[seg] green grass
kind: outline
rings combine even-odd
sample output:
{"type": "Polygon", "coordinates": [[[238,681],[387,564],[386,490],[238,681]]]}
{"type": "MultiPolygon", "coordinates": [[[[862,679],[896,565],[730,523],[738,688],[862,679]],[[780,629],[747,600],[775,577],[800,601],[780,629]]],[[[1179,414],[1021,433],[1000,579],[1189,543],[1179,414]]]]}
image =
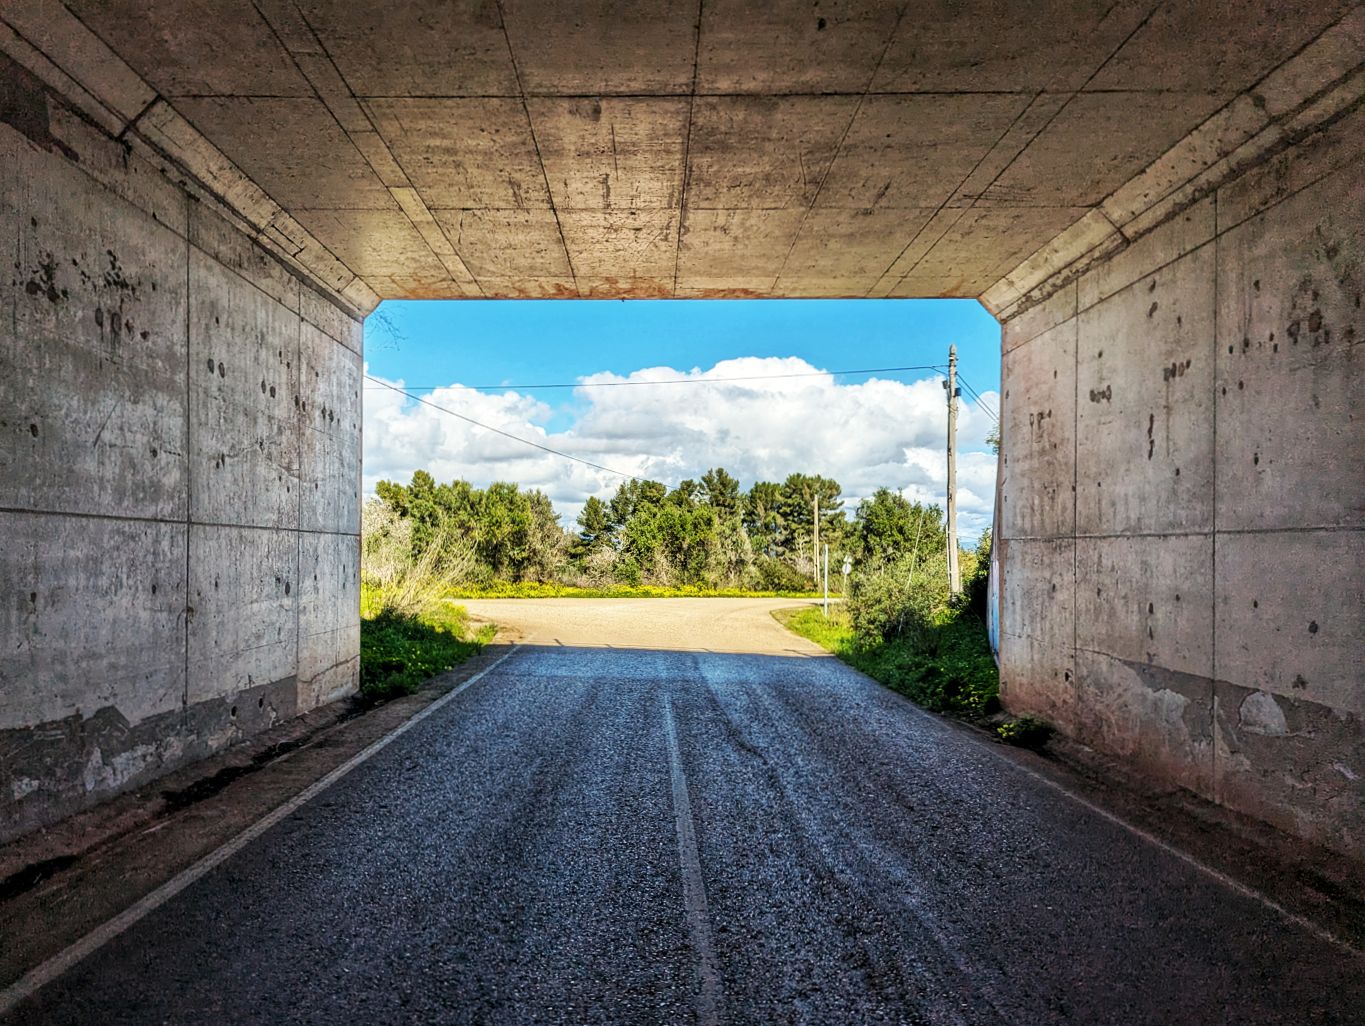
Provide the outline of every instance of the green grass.
{"type": "Polygon", "coordinates": [[[471,636],[466,611],[459,606],[449,606],[418,615],[408,615],[385,609],[376,610],[372,601],[368,613],[362,604],[360,668],[360,690],[363,697],[377,701],[415,692],[424,681],[453,667],[481,651],[491,641],[496,629],[486,624],[471,636]]]}
{"type": "Polygon", "coordinates": [[[998,710],[999,677],[984,628],[966,608],[951,608],[940,611],[930,638],[919,647],[904,639],[867,645],[859,643],[843,610],[833,610],[827,620],[818,608],[804,607],[774,611],[774,616],[787,628],[825,648],[845,662],[924,707],[973,720],[980,720],[998,710]]]}
{"type": "Polygon", "coordinates": [[[450,596],[454,598],[649,598],[696,597],[808,598],[819,597],[819,593],[794,591],[760,591],[737,589],[711,589],[694,586],[666,587],[642,585],[613,585],[602,588],[590,588],[550,583],[526,582],[493,582],[489,584],[456,589],[450,596]]]}
{"type": "Polygon", "coordinates": [[[1033,749],[1042,749],[1054,732],[1054,728],[1044,720],[1028,715],[1017,718],[1007,720],[996,727],[996,732],[1000,738],[1010,744],[1033,749]]]}

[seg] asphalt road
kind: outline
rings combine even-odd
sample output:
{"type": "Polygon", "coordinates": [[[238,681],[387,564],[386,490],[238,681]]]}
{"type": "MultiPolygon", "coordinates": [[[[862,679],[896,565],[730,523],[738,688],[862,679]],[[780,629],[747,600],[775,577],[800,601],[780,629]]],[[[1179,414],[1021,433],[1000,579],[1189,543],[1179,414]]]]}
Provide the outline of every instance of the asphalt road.
{"type": "Polygon", "coordinates": [[[1351,1024],[1365,1021],[1365,962],[1030,775],[977,736],[931,717],[781,630],[769,631],[765,604],[725,607],[712,604],[637,607],[594,643],[589,606],[571,605],[559,630],[551,607],[520,606],[527,646],[327,790],[19,1006],[14,1020],[42,1024],[242,1023],[905,1024],[1351,1024]]]}

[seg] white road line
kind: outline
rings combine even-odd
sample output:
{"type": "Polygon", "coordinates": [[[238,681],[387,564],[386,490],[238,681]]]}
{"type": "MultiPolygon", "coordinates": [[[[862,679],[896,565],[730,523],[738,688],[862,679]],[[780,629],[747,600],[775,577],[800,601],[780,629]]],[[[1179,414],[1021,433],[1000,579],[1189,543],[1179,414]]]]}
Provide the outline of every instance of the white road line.
{"type": "Polygon", "coordinates": [[[722,984],[715,960],[708,908],[688,790],[679,748],[671,700],[665,695],[663,699],[663,721],[669,751],[670,771],[685,911],[691,941],[698,959],[698,992],[696,998],[697,1026],[719,1026],[722,997],[722,984]]]}
{"type": "Polygon", "coordinates": [[[424,719],[436,712],[510,658],[521,647],[515,644],[512,649],[487,667],[432,703],[252,825],[68,947],[31,970],[0,993],[0,1016],[6,1015],[18,1004],[58,977],[229,858],[375,755],[424,719]]]}

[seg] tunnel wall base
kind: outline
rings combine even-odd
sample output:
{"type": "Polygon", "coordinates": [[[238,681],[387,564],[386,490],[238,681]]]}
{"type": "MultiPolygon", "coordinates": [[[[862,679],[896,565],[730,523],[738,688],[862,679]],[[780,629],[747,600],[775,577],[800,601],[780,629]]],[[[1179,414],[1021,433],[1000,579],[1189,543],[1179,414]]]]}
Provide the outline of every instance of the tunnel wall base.
{"type": "Polygon", "coordinates": [[[1365,694],[1360,646],[1365,630],[1361,569],[1365,562],[1365,418],[1361,417],[1365,203],[1359,175],[1365,117],[1359,109],[1206,196],[1084,273],[1063,275],[1030,306],[1004,323],[1003,473],[1001,498],[1002,692],[1008,709],[1042,715],[1088,746],[1139,764],[1157,777],[1341,851],[1365,856],[1365,694]]]}
{"type": "Polygon", "coordinates": [[[21,834],[344,694],[357,686],[361,333],[359,320],[286,270],[195,193],[55,102],[13,67],[0,136],[0,237],[7,252],[0,297],[0,631],[8,646],[0,663],[0,841],[21,834]]]}

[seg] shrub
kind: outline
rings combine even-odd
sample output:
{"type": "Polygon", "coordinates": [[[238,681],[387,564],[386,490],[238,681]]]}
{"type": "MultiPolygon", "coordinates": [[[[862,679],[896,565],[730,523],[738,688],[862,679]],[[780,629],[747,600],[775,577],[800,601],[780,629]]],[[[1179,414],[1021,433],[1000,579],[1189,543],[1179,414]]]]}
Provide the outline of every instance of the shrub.
{"type": "Polygon", "coordinates": [[[778,611],[778,617],[787,627],[828,649],[849,664],[928,709],[978,720],[998,709],[999,675],[982,625],[963,604],[942,605],[926,615],[918,608],[907,613],[900,580],[893,587],[884,584],[881,590],[863,588],[863,631],[859,631],[848,611],[835,611],[827,620],[818,608],[778,611]],[[909,625],[897,633],[897,620],[909,625]]]}
{"type": "Polygon", "coordinates": [[[713,588],[706,585],[683,585],[668,587],[648,584],[632,585],[609,582],[601,586],[549,583],[492,581],[475,586],[458,588],[451,598],[501,599],[514,598],[667,598],[690,597],[806,598],[817,596],[809,591],[759,591],[735,588],[713,588]]]}
{"type": "Polygon", "coordinates": [[[805,592],[814,590],[810,576],[801,572],[789,562],[764,555],[755,557],[753,565],[754,580],[756,589],[768,591],[805,592]]]}
{"type": "Polygon", "coordinates": [[[642,576],[640,567],[634,556],[623,554],[617,557],[613,565],[613,572],[618,583],[633,586],[640,585],[642,576]]]}
{"type": "Polygon", "coordinates": [[[1025,715],[997,725],[996,731],[999,737],[1008,743],[1027,748],[1036,749],[1043,747],[1055,731],[1052,725],[1041,719],[1029,715],[1025,715]]]}
{"type": "Polygon", "coordinates": [[[992,533],[988,527],[983,533],[978,543],[975,553],[967,554],[973,556],[969,567],[964,559],[963,569],[963,589],[967,603],[975,615],[984,622],[988,619],[989,581],[992,541],[992,533]]]}
{"type": "Polygon", "coordinates": [[[930,645],[933,640],[936,614],[947,602],[946,555],[923,559],[901,558],[874,563],[857,575],[847,605],[853,630],[862,644],[869,645],[901,638],[916,646],[930,645]]]}
{"type": "Polygon", "coordinates": [[[435,529],[419,556],[413,557],[413,520],[399,515],[383,500],[370,500],[362,509],[361,540],[362,562],[362,607],[368,604],[373,612],[384,610],[415,616],[436,608],[456,586],[475,580],[480,565],[471,544],[447,528],[435,529]]]}
{"type": "Polygon", "coordinates": [[[472,638],[468,637],[466,613],[462,608],[445,604],[418,615],[383,607],[376,615],[361,620],[360,689],[363,697],[377,701],[415,692],[422,682],[453,667],[481,650],[490,639],[494,629],[488,625],[472,638]]]}

